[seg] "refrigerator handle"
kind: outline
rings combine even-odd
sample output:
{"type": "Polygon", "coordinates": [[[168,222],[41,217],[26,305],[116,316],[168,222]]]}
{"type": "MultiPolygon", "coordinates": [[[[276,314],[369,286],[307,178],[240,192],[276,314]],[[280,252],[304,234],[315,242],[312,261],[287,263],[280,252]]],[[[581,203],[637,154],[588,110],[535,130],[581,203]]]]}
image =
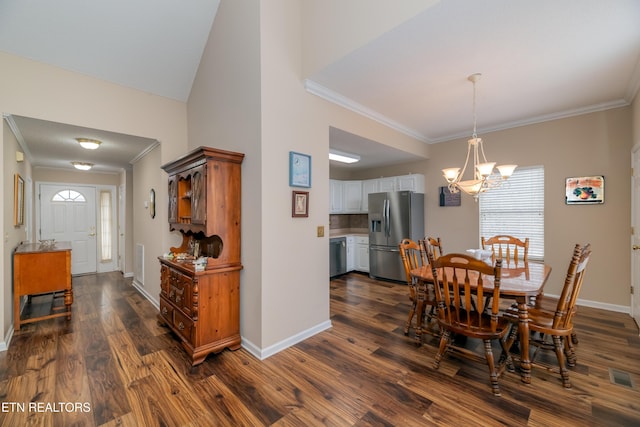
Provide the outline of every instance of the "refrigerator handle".
{"type": "Polygon", "coordinates": [[[387,235],[387,225],[386,210],[387,202],[386,198],[383,202],[382,216],[383,220],[383,231],[385,238],[387,235]]]}
{"type": "Polygon", "coordinates": [[[384,209],[385,209],[384,215],[385,219],[385,233],[386,237],[390,237],[390,201],[387,199],[385,199],[384,209]]]}

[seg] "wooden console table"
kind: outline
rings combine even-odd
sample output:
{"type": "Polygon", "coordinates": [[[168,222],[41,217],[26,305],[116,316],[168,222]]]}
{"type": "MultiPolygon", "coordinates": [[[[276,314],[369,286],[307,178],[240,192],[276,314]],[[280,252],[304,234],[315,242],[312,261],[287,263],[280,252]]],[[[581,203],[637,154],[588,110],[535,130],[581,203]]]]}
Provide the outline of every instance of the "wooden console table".
{"type": "Polygon", "coordinates": [[[71,242],[56,242],[51,246],[45,246],[38,243],[24,243],[17,247],[14,253],[14,330],[19,331],[22,324],[58,317],[66,316],[69,321],[71,317],[71,306],[73,302],[73,295],[71,275],[71,242]],[[42,294],[59,292],[64,290],[64,307],[53,307],[50,313],[43,316],[21,319],[20,306],[21,297],[42,294]]]}

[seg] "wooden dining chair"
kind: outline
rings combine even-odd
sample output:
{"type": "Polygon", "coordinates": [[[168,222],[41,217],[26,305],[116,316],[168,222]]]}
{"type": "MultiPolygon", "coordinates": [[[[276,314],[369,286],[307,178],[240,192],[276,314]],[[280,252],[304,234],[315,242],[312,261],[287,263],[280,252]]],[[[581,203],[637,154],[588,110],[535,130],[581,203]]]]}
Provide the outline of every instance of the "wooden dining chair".
{"type": "MultiPolygon", "coordinates": [[[[428,237],[428,236],[419,242],[422,247],[425,254],[427,254],[427,261],[428,263],[430,253],[433,259],[437,259],[444,254],[444,251],[440,237],[428,237]]],[[[430,307],[428,313],[425,307],[424,312],[424,321],[429,322],[436,319],[436,303],[433,285],[430,281],[426,286],[425,305],[430,307]]]]}
{"type": "Polygon", "coordinates": [[[409,296],[411,303],[410,309],[404,330],[404,334],[407,335],[412,324],[413,319],[415,315],[417,307],[417,296],[416,285],[410,273],[412,269],[418,268],[426,264],[426,255],[422,245],[410,239],[404,238],[399,245],[399,249],[405,271],[407,284],[409,288],[409,296]]]}
{"type": "Polygon", "coordinates": [[[467,255],[454,253],[441,256],[435,260],[431,254],[427,254],[432,270],[438,314],[438,321],[442,334],[438,351],[434,363],[434,368],[438,370],[441,360],[447,351],[452,350],[474,360],[481,359],[478,354],[469,349],[455,345],[452,335],[480,339],[484,342],[484,356],[489,369],[491,388],[494,395],[500,396],[498,378],[505,366],[514,369],[509,351],[509,342],[503,339],[509,333],[510,321],[500,316],[500,284],[502,260],[496,260],[495,267],[467,255]],[[492,350],[492,341],[498,341],[502,348],[503,357],[497,367],[492,350]],[[491,294],[491,306],[485,309],[484,303],[486,294],[491,294]],[[470,302],[475,298],[475,304],[470,302]]]}
{"type": "Polygon", "coordinates": [[[420,242],[423,246],[423,250],[427,253],[431,252],[435,260],[444,254],[444,251],[440,237],[425,237],[425,239],[420,242]]]}
{"type": "MultiPolygon", "coordinates": [[[[583,283],[585,271],[591,255],[591,245],[587,244],[583,246],[576,244],[573,253],[567,272],[562,292],[556,304],[555,310],[551,310],[540,305],[528,308],[528,323],[531,334],[529,340],[529,345],[537,348],[531,358],[533,365],[547,367],[543,365],[535,363],[539,350],[553,350],[556,355],[563,386],[567,388],[571,388],[567,366],[575,366],[577,360],[571,337],[574,329],[573,324],[573,319],[576,313],[576,302],[583,283]],[[539,335],[534,334],[536,331],[539,335]]],[[[512,343],[517,337],[518,318],[509,312],[504,316],[514,323],[512,331],[506,343],[512,343]]]]}
{"type": "Polygon", "coordinates": [[[509,264],[513,263],[517,264],[523,261],[528,262],[529,238],[525,238],[524,241],[515,237],[507,235],[497,235],[489,238],[482,237],[481,240],[482,249],[489,250],[492,250],[492,260],[502,259],[504,264],[509,264]]]}

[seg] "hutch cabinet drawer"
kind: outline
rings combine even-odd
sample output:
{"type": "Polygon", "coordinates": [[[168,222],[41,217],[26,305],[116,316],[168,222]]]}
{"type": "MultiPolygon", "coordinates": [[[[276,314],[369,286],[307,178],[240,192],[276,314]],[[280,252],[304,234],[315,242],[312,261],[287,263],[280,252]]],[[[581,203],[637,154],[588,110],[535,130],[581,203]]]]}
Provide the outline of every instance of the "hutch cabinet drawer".
{"type": "Polygon", "coordinates": [[[161,295],[168,297],[169,293],[170,283],[170,268],[164,265],[161,265],[161,295]]]}
{"type": "Polygon", "coordinates": [[[173,314],[174,310],[173,306],[169,303],[166,302],[162,296],[160,299],[160,313],[163,319],[169,324],[173,324],[173,314]]]}
{"type": "Polygon", "coordinates": [[[176,304],[176,306],[182,310],[187,316],[191,316],[192,312],[192,300],[191,296],[192,294],[191,290],[194,285],[194,281],[189,277],[182,274],[176,271],[171,270],[171,278],[168,296],[169,300],[176,304]]]}
{"type": "Polygon", "coordinates": [[[173,327],[177,332],[180,335],[187,341],[192,342],[192,331],[194,327],[194,322],[189,318],[185,316],[179,311],[174,311],[173,327]]]}

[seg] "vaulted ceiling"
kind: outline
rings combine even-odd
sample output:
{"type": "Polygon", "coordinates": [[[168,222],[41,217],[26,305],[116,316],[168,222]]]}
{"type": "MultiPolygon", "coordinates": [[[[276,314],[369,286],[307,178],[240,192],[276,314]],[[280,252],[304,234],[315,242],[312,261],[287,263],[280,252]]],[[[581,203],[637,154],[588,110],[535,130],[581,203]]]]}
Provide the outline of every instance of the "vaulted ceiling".
{"type": "MultiPolygon", "coordinates": [[[[480,133],[631,104],[640,86],[640,4],[638,0],[528,0],[444,0],[424,2],[434,5],[308,77],[308,90],[428,143],[436,143],[470,135],[472,125],[472,85],[466,78],[473,73],[483,73],[477,88],[477,120],[480,133]]],[[[219,1],[191,0],[187,3],[164,0],[89,2],[85,0],[33,1],[1,0],[0,5],[0,50],[176,100],[187,101],[199,62],[218,8],[219,1]]],[[[382,147],[378,150],[365,149],[375,143],[335,129],[332,133],[332,147],[362,155],[358,168],[411,159],[407,154],[382,147]]],[[[50,153],[41,156],[44,135],[60,131],[60,126],[42,129],[48,123],[34,122],[38,129],[31,129],[29,118],[17,118],[17,122],[37,166],[55,157],[50,153]]],[[[154,141],[135,140],[143,152],[154,141]]],[[[132,153],[128,152],[121,162],[132,161],[132,153]]],[[[118,144],[126,136],[111,135],[118,144]]]]}

